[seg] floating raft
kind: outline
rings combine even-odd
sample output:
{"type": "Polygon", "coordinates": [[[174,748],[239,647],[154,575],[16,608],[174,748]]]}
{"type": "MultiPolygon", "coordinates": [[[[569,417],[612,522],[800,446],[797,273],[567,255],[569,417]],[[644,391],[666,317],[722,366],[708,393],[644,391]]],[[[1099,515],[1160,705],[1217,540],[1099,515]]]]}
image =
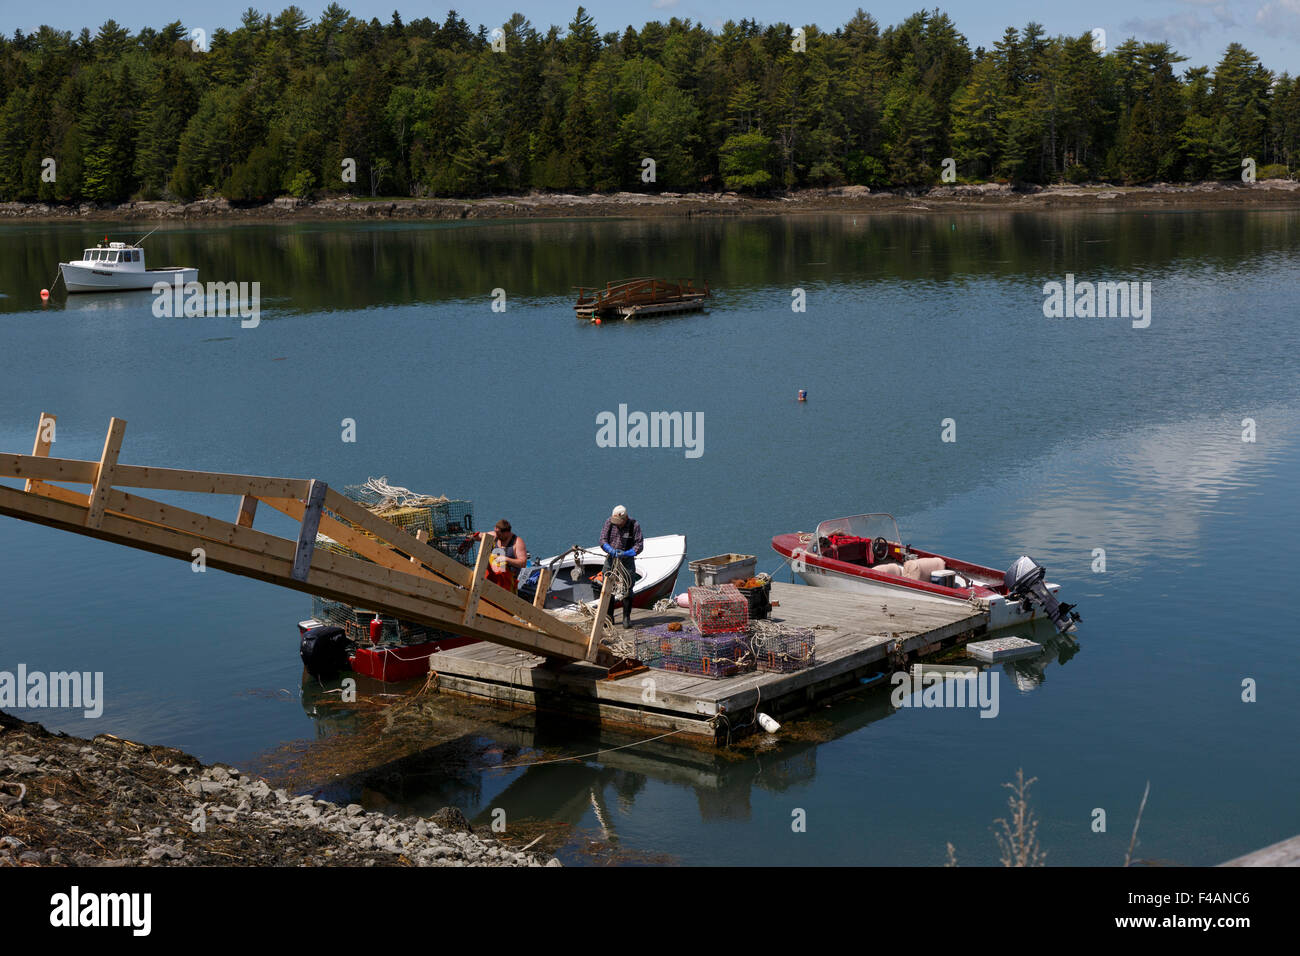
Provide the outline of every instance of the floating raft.
{"type": "MultiPolygon", "coordinates": [[[[816,629],[816,664],[793,673],[755,671],[720,680],[653,668],[618,679],[606,679],[607,669],[584,663],[544,667],[544,658],[485,643],[439,652],[432,660],[440,690],[525,708],[564,713],[612,726],[679,734],[705,744],[724,743],[753,732],[755,706],[781,720],[803,713],[824,700],[860,689],[909,660],[986,634],[988,613],[963,606],[904,600],[882,605],[879,599],[822,588],[773,582],[771,597],[776,604],[770,620],[794,628],[816,629]]],[[[636,615],[637,628],[687,620],[685,610],[636,615]]]]}
{"type": "Polygon", "coordinates": [[[635,278],[606,284],[603,289],[578,287],[579,296],[575,306],[575,313],[579,319],[593,320],[609,318],[629,319],[702,310],[711,294],[706,284],[702,291],[694,288],[693,282],[675,283],[653,278],[635,278]]]}

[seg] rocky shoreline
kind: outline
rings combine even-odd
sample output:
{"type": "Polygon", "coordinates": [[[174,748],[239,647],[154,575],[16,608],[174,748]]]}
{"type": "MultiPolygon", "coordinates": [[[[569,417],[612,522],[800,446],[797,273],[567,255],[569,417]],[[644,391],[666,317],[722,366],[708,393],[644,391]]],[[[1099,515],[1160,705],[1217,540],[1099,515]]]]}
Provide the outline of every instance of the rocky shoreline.
{"type": "Polygon", "coordinates": [[[1250,184],[1215,182],[1117,187],[1106,184],[1073,186],[947,185],[919,189],[874,191],[864,186],[798,191],[775,197],[753,197],[730,193],[627,193],[578,195],[542,193],[474,199],[373,199],[348,196],[310,200],[282,197],[261,205],[238,205],[219,198],[192,202],[136,201],[117,204],[18,202],[0,203],[0,220],[45,221],[83,220],[94,221],[316,220],[321,221],[382,220],[442,220],[601,217],[680,217],[842,212],[862,213],[883,212],[901,213],[988,210],[1026,211],[1067,208],[1144,209],[1179,208],[1221,208],[1237,205],[1300,206],[1300,181],[1273,179],[1250,184]]]}
{"type": "Polygon", "coordinates": [[[53,733],[0,711],[0,866],[560,866],[558,860],[513,849],[473,830],[461,812],[448,807],[427,818],[396,818],[355,805],[342,806],[305,795],[296,796],[222,764],[206,765],[178,749],[141,744],[104,733],[89,740],[53,733]]]}

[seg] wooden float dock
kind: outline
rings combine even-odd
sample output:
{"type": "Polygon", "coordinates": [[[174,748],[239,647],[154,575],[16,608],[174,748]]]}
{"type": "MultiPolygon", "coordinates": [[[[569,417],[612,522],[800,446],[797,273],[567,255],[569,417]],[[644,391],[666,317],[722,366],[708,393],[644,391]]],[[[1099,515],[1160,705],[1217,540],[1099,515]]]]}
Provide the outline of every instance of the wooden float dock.
{"type": "MultiPolygon", "coordinates": [[[[580,661],[558,667],[537,656],[486,642],[441,652],[431,658],[439,690],[539,710],[559,711],[607,724],[690,737],[707,744],[725,743],[752,732],[754,712],[759,709],[780,720],[806,712],[819,702],[854,691],[917,658],[986,634],[989,615],[975,608],[899,599],[883,606],[880,600],[829,589],[773,582],[771,621],[795,627],[816,628],[816,664],[801,671],[783,674],[756,671],[718,680],[654,668],[607,680],[607,669],[580,661]]],[[[688,618],[684,609],[659,614],[636,612],[636,628],[688,618]]]]}
{"type": "Polygon", "coordinates": [[[574,308],[577,318],[593,321],[606,318],[634,319],[644,317],[682,313],[702,310],[711,294],[706,283],[703,290],[696,290],[692,282],[674,283],[652,278],[636,278],[608,284],[603,288],[578,287],[579,296],[574,308]]]}

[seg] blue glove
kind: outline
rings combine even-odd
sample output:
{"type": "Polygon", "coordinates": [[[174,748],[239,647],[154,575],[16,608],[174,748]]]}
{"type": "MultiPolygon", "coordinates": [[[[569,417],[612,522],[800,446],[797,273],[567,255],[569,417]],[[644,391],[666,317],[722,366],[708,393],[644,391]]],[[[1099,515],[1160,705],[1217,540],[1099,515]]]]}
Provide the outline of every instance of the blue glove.
{"type": "Polygon", "coordinates": [[[636,552],[634,548],[622,551],[619,556],[626,558],[633,558],[636,556],[636,552]]]}
{"type": "Polygon", "coordinates": [[[605,553],[611,556],[615,556],[619,554],[611,545],[606,542],[602,542],[601,546],[605,553]]]}

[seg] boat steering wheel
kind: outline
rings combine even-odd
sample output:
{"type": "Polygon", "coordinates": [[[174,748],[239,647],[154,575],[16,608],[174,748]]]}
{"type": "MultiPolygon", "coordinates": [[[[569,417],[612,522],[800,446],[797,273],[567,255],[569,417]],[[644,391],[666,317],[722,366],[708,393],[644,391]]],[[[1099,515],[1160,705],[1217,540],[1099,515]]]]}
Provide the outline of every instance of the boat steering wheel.
{"type": "Polygon", "coordinates": [[[889,545],[885,538],[878,536],[873,539],[871,546],[871,551],[873,560],[873,564],[879,564],[886,560],[889,554],[889,545]]]}

